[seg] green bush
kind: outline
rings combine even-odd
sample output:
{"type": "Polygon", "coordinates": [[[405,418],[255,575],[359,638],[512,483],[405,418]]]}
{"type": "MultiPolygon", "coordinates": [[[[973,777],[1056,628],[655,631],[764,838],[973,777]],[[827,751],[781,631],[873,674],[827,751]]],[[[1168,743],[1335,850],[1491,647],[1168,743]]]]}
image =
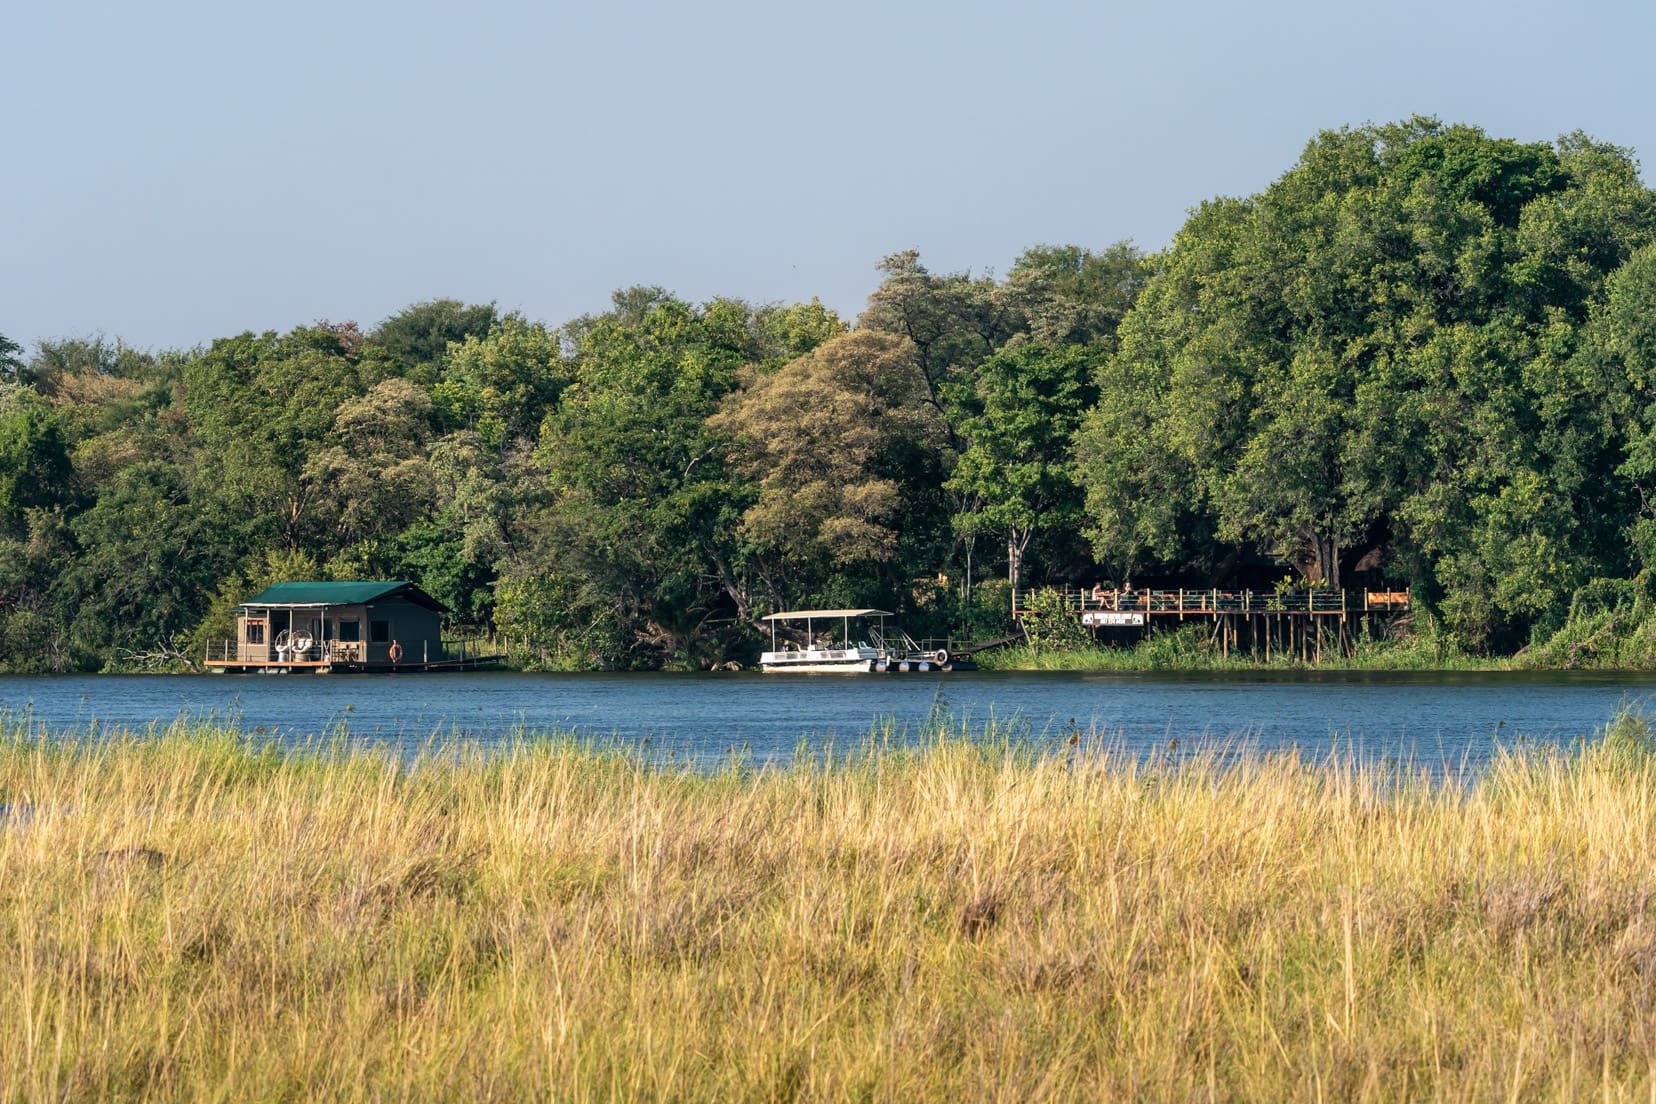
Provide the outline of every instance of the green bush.
{"type": "Polygon", "coordinates": [[[1046,588],[1034,592],[1030,598],[1028,608],[1023,620],[1031,647],[1036,652],[1086,649],[1093,647],[1092,635],[1081,623],[1075,612],[1066,608],[1062,594],[1054,589],[1046,588]]]}

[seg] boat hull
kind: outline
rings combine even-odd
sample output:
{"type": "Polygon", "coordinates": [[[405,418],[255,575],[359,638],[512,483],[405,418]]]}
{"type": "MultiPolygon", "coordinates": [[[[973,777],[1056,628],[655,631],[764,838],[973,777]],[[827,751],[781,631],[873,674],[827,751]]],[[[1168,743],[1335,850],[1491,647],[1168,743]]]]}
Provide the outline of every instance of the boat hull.
{"type": "Polygon", "coordinates": [[[852,674],[873,672],[879,653],[873,649],[859,648],[841,649],[816,649],[786,652],[764,652],[760,659],[761,670],[768,673],[837,673],[852,674]]]}

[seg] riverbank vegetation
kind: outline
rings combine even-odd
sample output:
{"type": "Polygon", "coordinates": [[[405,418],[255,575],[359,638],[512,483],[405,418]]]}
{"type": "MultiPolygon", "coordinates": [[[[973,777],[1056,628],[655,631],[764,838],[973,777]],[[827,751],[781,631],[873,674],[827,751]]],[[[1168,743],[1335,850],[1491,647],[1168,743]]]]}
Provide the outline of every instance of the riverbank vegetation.
{"type": "Polygon", "coordinates": [[[1136,644],[1113,646],[1085,645],[1055,650],[1020,644],[984,652],[975,660],[982,669],[1017,671],[1117,671],[1121,672],[1294,670],[1313,667],[1321,669],[1424,671],[1514,669],[1538,665],[1522,657],[1472,655],[1442,633],[1409,633],[1395,640],[1357,640],[1346,653],[1338,650],[1332,635],[1325,651],[1309,659],[1290,653],[1265,654],[1254,651],[1222,651],[1206,626],[1188,626],[1183,629],[1156,633],[1136,644]]]}
{"type": "Polygon", "coordinates": [[[1551,662],[1651,663],[1652,648],[1591,627],[1570,609],[1649,570],[1656,547],[1650,487],[1656,465],[1656,200],[1629,152],[1575,133],[1551,144],[1518,142],[1427,119],[1319,133],[1292,167],[1256,195],[1201,202],[1166,250],[1042,245],[1025,250],[1003,275],[931,272],[913,250],[884,259],[879,283],[855,323],[816,303],[688,302],[653,286],[617,291],[610,310],[556,325],[444,299],[419,304],[367,328],[348,321],[221,337],[189,350],[142,351],[102,337],[46,340],[30,351],[0,336],[0,670],[178,668],[230,635],[233,605],[276,579],[412,578],[453,609],[453,628],[500,637],[520,665],[557,668],[707,666],[755,656],[754,616],[782,607],[871,606],[899,611],[914,636],[1002,636],[1009,604],[990,580],[1268,587],[1287,573],[1306,584],[1412,589],[1417,626],[1432,622],[1457,651],[1551,662]]]}
{"type": "Polygon", "coordinates": [[[1648,724],[1629,715],[1592,743],[1499,756],[1484,772],[1188,749],[1144,761],[1112,753],[1081,734],[1029,746],[939,720],[915,747],[880,738],[849,755],[766,770],[737,762],[698,771],[566,740],[529,738],[490,753],[438,745],[416,761],[339,742],[283,753],[236,732],[178,728],[164,734],[53,738],[7,726],[0,740],[0,1084],[25,1099],[879,1099],[1633,1099],[1655,1088],[1656,901],[1656,767],[1648,724]]]}

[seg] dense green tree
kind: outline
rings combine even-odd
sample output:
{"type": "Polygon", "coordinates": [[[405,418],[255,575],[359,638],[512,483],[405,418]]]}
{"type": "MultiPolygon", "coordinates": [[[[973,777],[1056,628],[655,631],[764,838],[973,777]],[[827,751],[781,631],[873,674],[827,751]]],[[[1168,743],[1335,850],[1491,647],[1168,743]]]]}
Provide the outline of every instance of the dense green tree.
{"type": "Polygon", "coordinates": [[[992,532],[1006,536],[1008,555],[1008,578],[1014,589],[1020,585],[1022,559],[1037,529],[1053,530],[1078,526],[1082,517],[1082,495],[1074,480],[1071,440],[1085,413],[1096,401],[1095,356],[1087,347],[1074,345],[1046,346],[1031,341],[1002,348],[979,367],[971,390],[960,388],[954,403],[964,412],[959,418],[960,434],[967,444],[947,485],[976,507],[955,516],[956,527],[971,535],[992,532]]]}
{"type": "Polygon", "coordinates": [[[1153,269],[1152,262],[1128,242],[1118,243],[1099,253],[1077,246],[1034,246],[1022,253],[1012,267],[996,297],[1033,339],[1047,345],[1111,345],[1118,326],[1145,285],[1153,269]]]}
{"type": "Polygon", "coordinates": [[[468,305],[453,299],[438,299],[413,305],[385,320],[369,334],[362,358],[371,366],[370,376],[385,373],[410,377],[425,385],[435,382],[447,357],[450,346],[486,337],[500,320],[495,305],[468,305]]]}
{"type": "Polygon", "coordinates": [[[979,540],[1007,538],[1011,576],[1033,584],[1090,570],[1074,533],[1081,526],[1111,575],[1158,572],[1214,581],[1292,564],[1310,579],[1343,583],[1377,564],[1474,646],[1514,645],[1557,624],[1572,589],[1656,566],[1656,201],[1627,152],[1574,134],[1548,146],[1418,120],[1318,134],[1292,168],[1257,196],[1202,203],[1164,254],[1043,244],[1020,254],[1005,276],[931,273],[913,251],[891,255],[855,331],[818,301],[757,307],[721,298],[697,307],[651,285],[617,290],[609,310],[552,327],[450,299],[414,304],[365,334],[349,321],[218,340],[205,349],[149,354],[101,337],[42,342],[32,356],[0,336],[0,663],[6,670],[151,663],[229,633],[234,603],[276,578],[413,577],[454,608],[453,623],[498,626],[532,662],[563,666],[714,663],[754,645],[749,617],[774,604],[888,604],[936,625],[1005,614],[1005,582],[991,607],[968,600],[979,540]]]}
{"type": "Polygon", "coordinates": [[[484,443],[499,449],[508,439],[534,438],[545,415],[569,381],[570,371],[565,362],[559,334],[538,324],[530,324],[517,315],[507,315],[484,337],[471,336],[451,347],[445,368],[432,393],[446,428],[473,430],[484,443]]]}
{"type": "Polygon", "coordinates": [[[725,441],[707,422],[736,381],[738,370],[758,353],[748,308],[733,300],[718,300],[699,308],[675,299],[654,300],[639,313],[626,306],[583,325],[576,347],[574,381],[544,425],[538,455],[552,487],[552,498],[534,557],[547,568],[577,579],[604,595],[631,637],[627,655],[610,657],[611,663],[649,662],[688,652],[698,628],[724,600],[745,616],[750,600],[733,536],[750,492],[727,471],[725,441]]]}
{"type": "Polygon", "coordinates": [[[64,609],[72,610],[69,629],[72,648],[83,665],[118,664],[174,657],[209,606],[214,588],[232,566],[233,545],[216,515],[189,502],[187,486],[179,471],[162,461],[149,461],[123,471],[93,506],[74,519],[72,526],[77,551],[55,582],[54,593],[64,609]]]}
{"type": "Polygon", "coordinates": [[[213,499],[221,512],[253,543],[273,540],[291,550],[306,550],[322,559],[331,553],[340,518],[320,509],[314,493],[320,482],[305,475],[312,458],[336,443],[334,428],[339,406],[359,394],[355,362],[346,343],[332,330],[318,327],[294,330],[286,336],[248,334],[218,341],[184,367],[184,412],[196,441],[196,476],[202,500],[213,499]]]}
{"type": "Polygon", "coordinates": [[[1622,570],[1656,571],[1656,245],[1638,249],[1608,280],[1604,299],[1597,306],[1578,352],[1565,368],[1574,394],[1600,414],[1597,424],[1588,423],[1601,440],[1621,446],[1615,473],[1625,488],[1625,505],[1602,520],[1622,523],[1631,559],[1622,570]]]}
{"type": "Polygon", "coordinates": [[[809,303],[764,306],[756,312],[754,322],[761,341],[760,356],[762,363],[779,364],[806,355],[834,338],[847,332],[847,325],[836,313],[822,305],[818,299],[814,298],[809,303]]]}
{"type": "Polygon", "coordinates": [[[633,648],[633,633],[611,596],[598,581],[549,571],[509,569],[495,586],[496,625],[514,661],[530,666],[580,670],[612,666],[623,661],[633,648]]]}
{"type": "Polygon", "coordinates": [[[1101,373],[1101,406],[1079,443],[1098,555],[1126,561],[1145,553],[1164,563],[1197,563],[1212,546],[1253,544],[1331,583],[1383,538],[1399,565],[1469,639],[1483,644],[1544,614],[1605,563],[1604,529],[1580,522],[1580,502],[1608,492],[1592,402],[1581,402],[1564,367],[1607,276],[1656,229],[1651,198],[1625,154],[1574,136],[1552,147],[1491,139],[1475,129],[1417,121],[1324,134],[1310,144],[1297,165],[1258,197],[1206,204],[1188,222],[1121,330],[1121,350],[1101,373]]]}
{"type": "MultiPolygon", "coordinates": [[[[71,563],[74,551],[64,508],[39,508],[28,510],[28,535],[18,538],[0,535],[0,670],[11,672],[65,671],[71,666],[66,629],[65,606],[51,596],[57,577],[71,563]]],[[[70,596],[68,609],[72,609],[75,599],[70,596]]]]}
{"type": "Polygon", "coordinates": [[[69,497],[71,468],[65,438],[53,408],[37,395],[14,384],[0,384],[0,536],[23,537],[27,532],[26,511],[63,502],[69,497]]]}

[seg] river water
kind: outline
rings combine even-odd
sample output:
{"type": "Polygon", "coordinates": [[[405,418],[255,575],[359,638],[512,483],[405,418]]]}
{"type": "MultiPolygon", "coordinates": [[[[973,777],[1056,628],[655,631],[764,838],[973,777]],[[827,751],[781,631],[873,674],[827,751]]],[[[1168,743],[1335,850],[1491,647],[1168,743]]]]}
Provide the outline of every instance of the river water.
{"type": "Polygon", "coordinates": [[[1522,742],[1567,744],[1591,735],[1621,709],[1656,698],[1656,673],[1444,673],[1340,672],[1229,674],[1110,674],[985,672],[895,676],[784,676],[753,674],[534,674],[482,672],[432,675],[306,676],[96,676],[0,677],[0,712],[41,729],[81,734],[113,727],[148,728],[182,719],[214,721],[293,743],[342,730],[355,739],[414,751],[435,739],[497,744],[521,732],[570,731],[706,763],[736,751],[760,760],[786,760],[798,749],[855,748],[872,728],[887,727],[904,740],[920,739],[927,718],[941,709],[978,731],[991,721],[1020,738],[1045,743],[1079,731],[1140,755],[1166,746],[1236,741],[1265,751],[1294,747],[1316,756],[1338,747],[1369,756],[1399,756],[1451,768],[1482,763],[1500,746],[1522,742]]]}

